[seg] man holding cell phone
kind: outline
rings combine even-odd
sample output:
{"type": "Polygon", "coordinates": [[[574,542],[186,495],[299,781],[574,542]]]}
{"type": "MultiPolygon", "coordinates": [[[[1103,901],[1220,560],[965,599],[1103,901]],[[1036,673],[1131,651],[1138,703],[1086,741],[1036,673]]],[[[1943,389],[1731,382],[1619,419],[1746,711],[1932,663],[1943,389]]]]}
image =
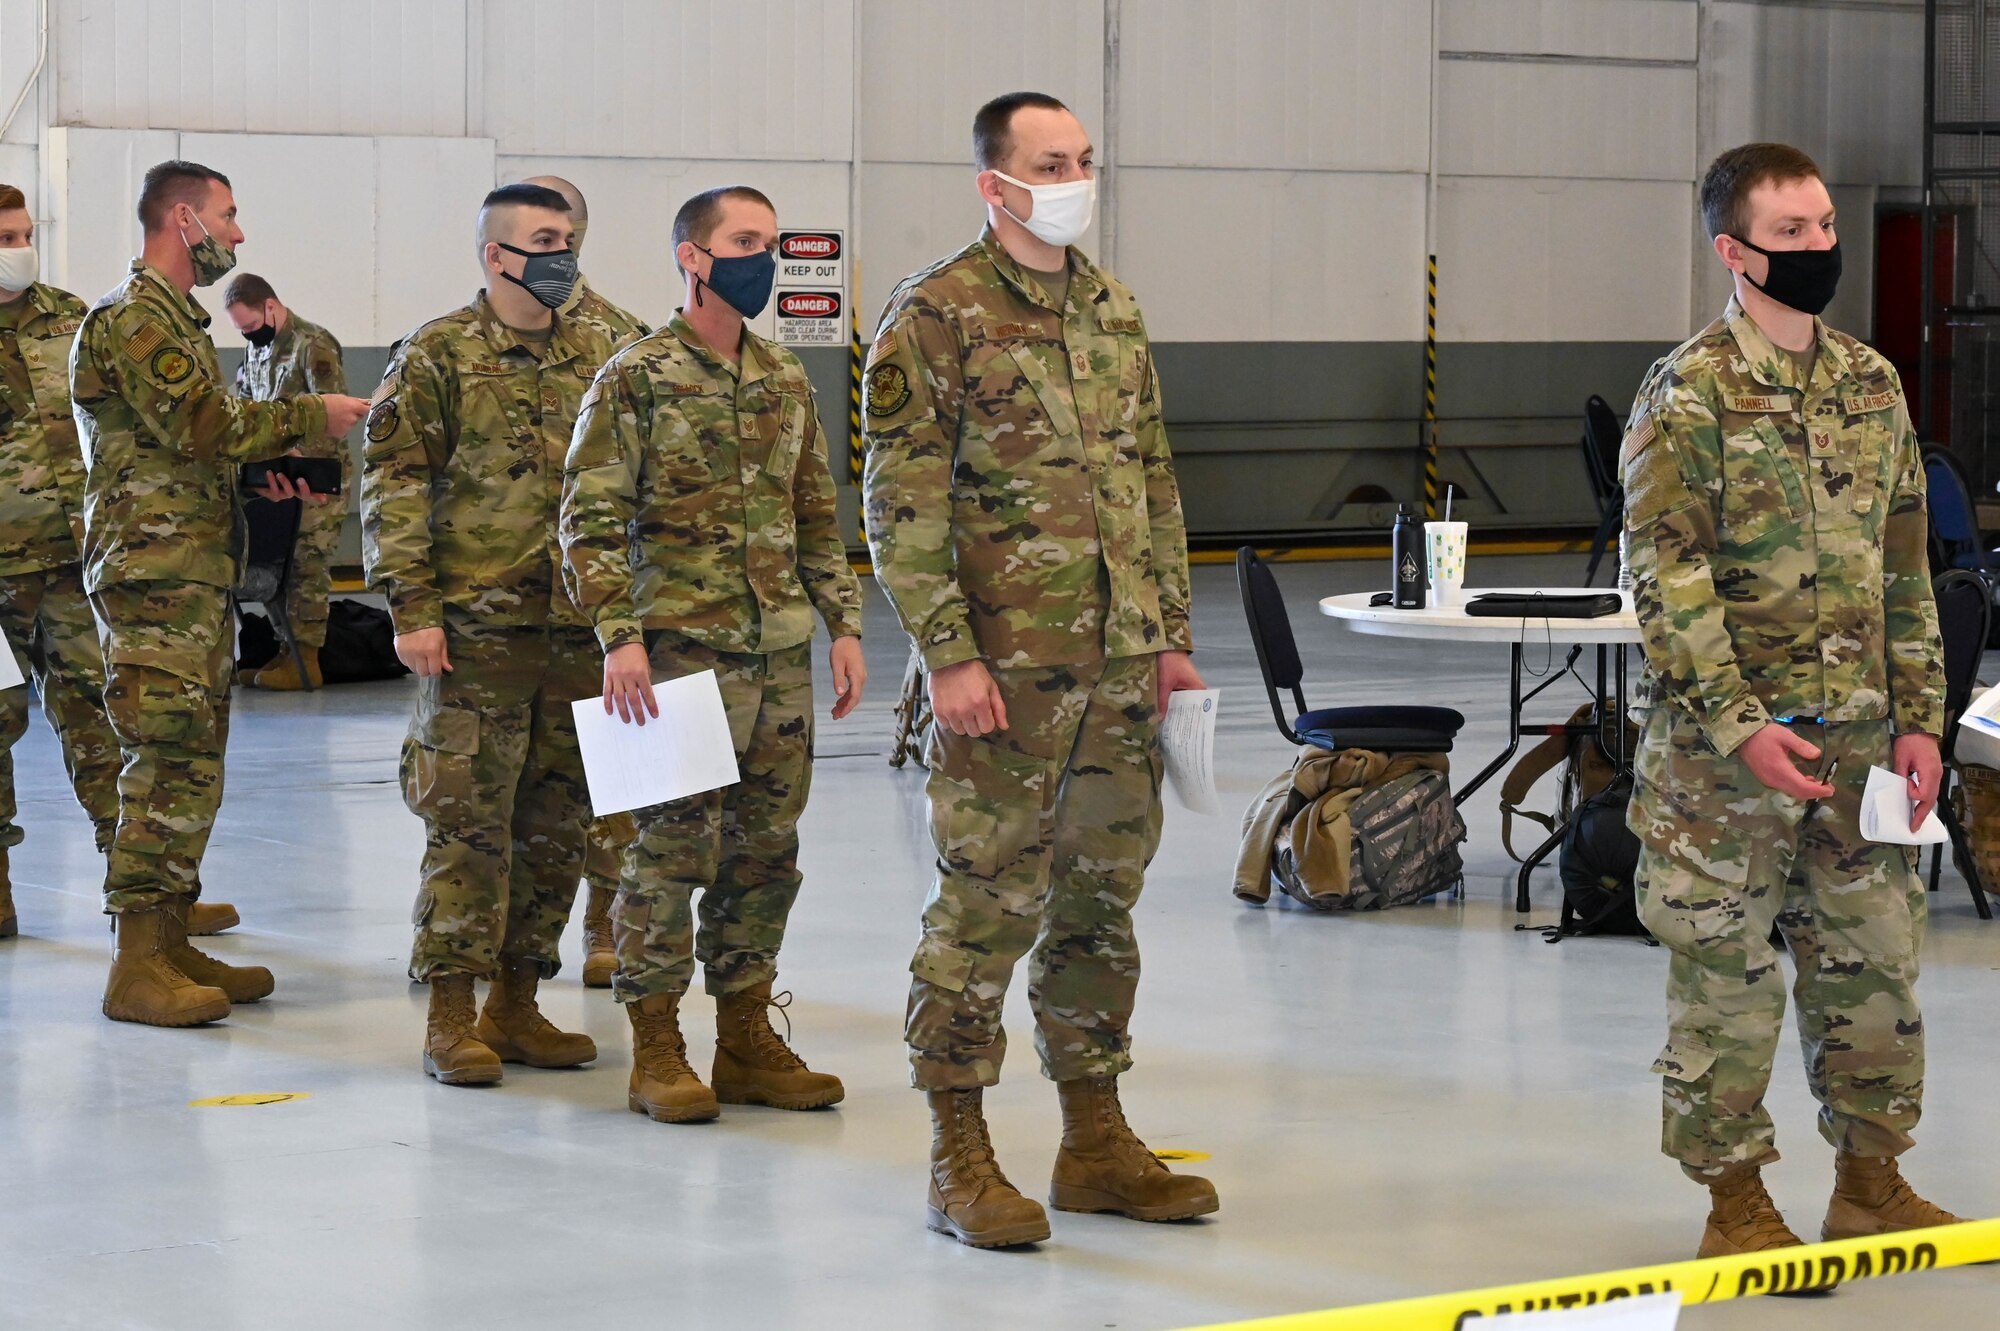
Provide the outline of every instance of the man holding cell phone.
{"type": "Polygon", "coordinates": [[[1670,1037],[1653,1070],[1664,1079],[1663,1149],[1712,1192],[1703,1258],[1798,1245],[1759,1177],[1778,1156],[1765,1096],[1783,1023],[1785,990],[1773,928],[1796,964],[1797,1021],[1822,1135],[1837,1149],[1834,1193],[1819,1234],[1835,1240],[1954,1222],[1902,1180],[1895,1158],[1910,1146],[1923,1095],[1923,1024],[1914,993],[1926,908],[1912,847],[1868,842],[1858,824],[1870,767],[1890,767],[1909,784],[1916,827],[1937,801],[1944,705],[1941,642],[1928,576],[1925,485],[1920,452],[1894,368],[1874,350],[1820,321],[1841,273],[1833,205],[1816,164],[1796,148],[1756,143],[1722,154],[1701,186],[1702,218],[1736,291],[1723,316],[1651,369],[1636,399],[1622,448],[1627,544],[1647,663],[1637,704],[1644,722],[1630,824],[1643,843],[1636,885],[1642,922],[1670,951],[1670,1037]]]}

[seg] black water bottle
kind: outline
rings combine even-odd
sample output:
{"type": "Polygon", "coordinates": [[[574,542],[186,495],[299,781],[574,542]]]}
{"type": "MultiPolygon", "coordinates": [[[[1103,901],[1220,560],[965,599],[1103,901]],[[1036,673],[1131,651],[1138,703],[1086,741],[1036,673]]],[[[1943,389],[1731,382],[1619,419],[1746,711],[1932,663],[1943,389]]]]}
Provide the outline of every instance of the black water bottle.
{"type": "Polygon", "coordinates": [[[1395,608],[1420,608],[1424,605],[1426,580],[1424,572],[1425,558],[1422,532],[1406,505],[1400,505],[1391,532],[1394,595],[1393,604],[1395,608]]]}

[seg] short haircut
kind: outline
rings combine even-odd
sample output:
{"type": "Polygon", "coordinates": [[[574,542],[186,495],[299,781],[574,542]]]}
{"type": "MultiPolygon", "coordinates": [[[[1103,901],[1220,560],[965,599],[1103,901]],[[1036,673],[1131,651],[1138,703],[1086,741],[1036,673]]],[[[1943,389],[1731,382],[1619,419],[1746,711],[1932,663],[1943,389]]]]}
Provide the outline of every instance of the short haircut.
{"type": "Polygon", "coordinates": [[[1699,197],[1703,224],[1711,240],[1725,234],[1741,239],[1749,224],[1748,199],[1755,188],[1767,184],[1784,184],[1800,180],[1824,178],[1814,159],[1795,147],[1776,143],[1752,143],[1724,151],[1709,167],[1702,180],[1699,197]]]}
{"type": "Polygon", "coordinates": [[[539,208],[565,214],[569,214],[569,205],[560,193],[543,186],[524,183],[501,185],[490,191],[482,201],[478,223],[478,242],[482,252],[485,244],[497,238],[492,234],[496,218],[508,216],[515,209],[525,207],[539,208]]]}
{"type": "Polygon", "coordinates": [[[224,307],[239,305],[255,308],[278,298],[269,281],[254,273],[238,273],[233,275],[224,290],[224,307]]]}
{"type": "Polygon", "coordinates": [[[567,204],[572,221],[583,223],[588,221],[587,201],[578,187],[567,179],[551,175],[528,177],[521,183],[540,186],[553,190],[562,196],[567,204]]]}
{"type": "Polygon", "coordinates": [[[213,184],[231,185],[227,177],[209,167],[185,160],[168,160],[148,169],[143,179],[137,205],[137,216],[144,232],[150,234],[160,231],[173,208],[184,203],[197,210],[206,203],[213,184]]]}
{"type": "Polygon", "coordinates": [[[8,211],[16,209],[25,210],[27,206],[25,196],[19,188],[11,185],[0,183],[0,211],[8,211]]]}
{"type": "Polygon", "coordinates": [[[1066,105],[1051,95],[1030,91],[1017,91],[994,98],[980,107],[973,120],[972,141],[974,160],[980,170],[994,169],[1006,161],[1013,148],[1011,122],[1016,112],[1026,106],[1054,110],[1067,110],[1066,105]]]}
{"type": "Polygon", "coordinates": [[[740,199],[760,204],[775,214],[775,205],[762,191],[746,185],[730,185],[715,188],[699,193],[685,201],[676,214],[672,227],[671,242],[677,269],[681,268],[678,259],[679,245],[686,240],[704,248],[721,219],[723,201],[730,199],[740,199]]]}

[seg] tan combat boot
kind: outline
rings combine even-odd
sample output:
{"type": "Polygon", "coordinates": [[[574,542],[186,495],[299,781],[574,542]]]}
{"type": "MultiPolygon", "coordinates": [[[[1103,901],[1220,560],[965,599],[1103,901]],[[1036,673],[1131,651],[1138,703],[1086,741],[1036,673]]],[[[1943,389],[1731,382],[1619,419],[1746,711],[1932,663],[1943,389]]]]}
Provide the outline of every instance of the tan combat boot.
{"type": "Polygon", "coordinates": [[[719,1102],[711,1090],[702,1084],[688,1061],[685,1043],[678,1026],[679,995],[655,995],[625,1005],[632,1028],[634,1063],[628,1090],[628,1107],[658,1122],[685,1123],[713,1120],[719,1115],[719,1102]]]}
{"type": "Polygon", "coordinates": [[[444,1085],[476,1085],[500,1082],[503,1072],[500,1058],[475,1035],[475,1007],[474,978],[471,974],[451,973],[434,975],[429,982],[430,991],[425,1046],[422,1062],[424,1071],[444,1085]]]}
{"type": "Polygon", "coordinates": [[[168,921],[164,929],[162,943],[165,954],[181,972],[196,983],[223,990],[232,1004],[254,1002],[271,994],[276,986],[272,971],[260,966],[233,966],[202,952],[189,944],[185,923],[185,913],[189,904],[184,900],[167,909],[168,921]]]}
{"type": "Polygon", "coordinates": [[[586,1034],[560,1031],[539,1010],[536,1000],[541,964],[533,958],[503,958],[478,1021],[477,1036],[504,1062],[522,1063],[539,1068],[568,1068],[593,1061],[598,1055],[594,1041],[586,1034]]]}
{"type": "Polygon", "coordinates": [[[0,938],[15,937],[18,933],[18,919],[11,893],[11,881],[8,863],[8,849],[0,846],[0,938]]]}
{"type": "Polygon", "coordinates": [[[737,993],[720,997],[717,1002],[717,1045],[710,1080],[721,1103],[759,1105],[788,1110],[807,1110],[829,1106],[844,1099],[844,1086],[837,1076],[813,1072],[769,1024],[769,1010],[775,1008],[783,1013],[792,1000],[789,992],[773,1000],[770,980],[737,993]]]}
{"type": "Polygon", "coordinates": [[[1049,1221],[1042,1205],[1022,1195],[1004,1176],[995,1159],[983,1115],[983,1091],[973,1089],[928,1092],[934,1128],[927,1210],[927,1228],[976,1248],[993,1248],[1042,1242],[1050,1237],[1049,1221]]]}
{"type": "MultiPolygon", "coordinates": [[[[301,678],[289,651],[282,651],[272,663],[255,672],[247,681],[252,687],[278,691],[300,691],[308,686],[301,678]]],[[[302,647],[301,654],[305,657],[310,687],[315,690],[323,687],[324,681],[318,658],[318,648],[302,647]]]]}
{"type": "Polygon", "coordinates": [[[1963,1223],[1962,1218],[1947,1212],[1914,1193],[1892,1157],[1871,1157],[1839,1152],[1836,1157],[1836,1185],[1821,1232],[1823,1240],[1858,1238],[1914,1229],[1963,1223]]]}
{"type": "MultiPolygon", "coordinates": [[[[1801,1246],[1802,1240],[1789,1228],[1765,1188],[1758,1167],[1737,1168],[1710,1185],[1711,1209],[1697,1256],[1703,1258],[1739,1255],[1801,1246]]],[[[1835,1285],[1825,1284],[1769,1292],[1777,1297],[1813,1297],[1832,1293],[1835,1285]]]]}
{"type": "Polygon", "coordinates": [[[610,988],[616,967],[611,912],[615,891],[593,884],[588,885],[583,926],[586,954],[582,972],[582,983],[589,988],[610,988]]]}
{"type": "Polygon", "coordinates": [[[228,903],[196,901],[189,906],[186,922],[186,933],[190,936],[214,936],[240,924],[240,915],[234,906],[228,903]]]}
{"type": "Polygon", "coordinates": [[[228,1016],[231,1002],[222,990],[194,982],[179,970],[164,949],[165,938],[172,925],[168,910],[155,910],[123,912],[115,916],[115,951],[102,1004],[103,1014],[113,1020],[167,1027],[187,1027],[217,1020],[228,1016]]]}
{"type": "Polygon", "coordinates": [[[1126,1123],[1118,1097],[1115,1076],[1064,1081],[1057,1084],[1063,1121],[1063,1139],[1053,1170],[1050,1201],[1059,1211],[1112,1212],[1134,1219],[1152,1221],[1180,1220],[1211,1213],[1220,1208],[1215,1188],[1205,1177],[1172,1174],[1139,1140],[1126,1123]]]}

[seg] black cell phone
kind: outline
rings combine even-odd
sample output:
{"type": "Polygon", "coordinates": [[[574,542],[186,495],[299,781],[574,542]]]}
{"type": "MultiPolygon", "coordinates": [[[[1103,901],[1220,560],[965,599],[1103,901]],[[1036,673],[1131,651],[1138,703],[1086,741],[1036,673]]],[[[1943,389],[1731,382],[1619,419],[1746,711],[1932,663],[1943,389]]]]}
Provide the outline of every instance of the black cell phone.
{"type": "Polygon", "coordinates": [[[275,474],[283,475],[295,481],[302,481],[317,495],[336,495],[342,492],[342,473],[338,458],[328,458],[288,456],[267,461],[245,464],[241,470],[241,488],[247,492],[256,492],[266,485],[268,476],[275,474]]]}

